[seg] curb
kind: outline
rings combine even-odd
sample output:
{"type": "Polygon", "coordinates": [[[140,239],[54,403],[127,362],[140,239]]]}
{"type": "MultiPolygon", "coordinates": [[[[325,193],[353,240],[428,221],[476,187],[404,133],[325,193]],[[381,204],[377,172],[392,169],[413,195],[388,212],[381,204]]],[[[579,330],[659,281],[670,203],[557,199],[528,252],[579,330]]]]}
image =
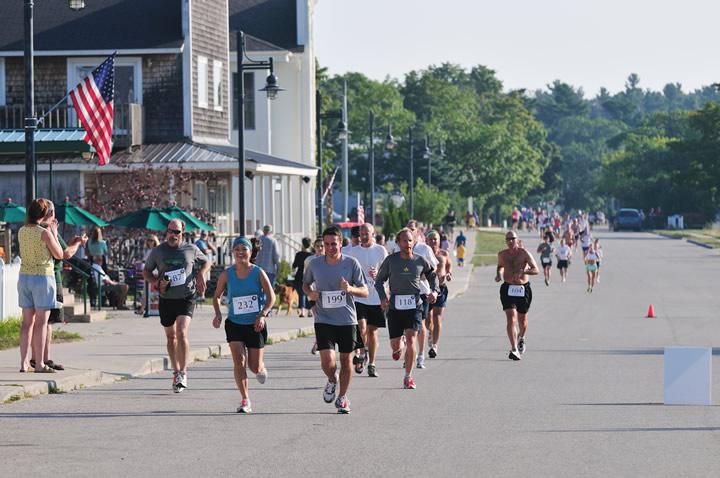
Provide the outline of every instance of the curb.
{"type": "Polygon", "coordinates": [[[669,239],[679,240],[683,240],[688,243],[709,249],[715,249],[713,246],[681,236],[668,235],[663,233],[655,232],[655,234],[669,239]]]}
{"type": "MultiPolygon", "coordinates": [[[[14,401],[46,394],[62,393],[94,386],[109,384],[121,380],[145,376],[167,370],[171,367],[169,357],[165,356],[147,360],[134,370],[127,373],[107,373],[97,370],[89,370],[64,377],[56,373],[53,380],[41,380],[37,382],[30,383],[25,386],[0,387],[0,405],[10,400],[14,401]]],[[[191,350],[188,354],[188,364],[198,361],[203,361],[213,358],[231,356],[230,348],[227,342],[191,350]]],[[[291,340],[304,335],[314,335],[314,326],[309,326],[292,330],[273,333],[268,335],[268,339],[274,343],[291,340]]]]}

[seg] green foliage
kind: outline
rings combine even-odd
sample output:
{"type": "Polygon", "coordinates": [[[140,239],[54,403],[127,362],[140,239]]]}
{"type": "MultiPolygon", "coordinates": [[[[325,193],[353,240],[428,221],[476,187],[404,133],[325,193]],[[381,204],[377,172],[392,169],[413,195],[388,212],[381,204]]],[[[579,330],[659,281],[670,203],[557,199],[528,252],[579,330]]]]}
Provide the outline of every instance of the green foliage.
{"type": "Polygon", "coordinates": [[[292,280],[287,279],[289,275],[293,273],[293,269],[288,261],[281,259],[277,277],[275,281],[287,285],[292,285],[292,280]]]}
{"type": "Polygon", "coordinates": [[[3,350],[20,346],[19,345],[19,339],[20,327],[22,322],[22,318],[16,317],[10,317],[5,321],[0,321],[0,350],[3,350]]]}
{"type": "Polygon", "coordinates": [[[414,213],[416,219],[424,223],[428,223],[439,224],[447,213],[449,209],[450,201],[445,191],[440,191],[434,187],[428,187],[419,177],[414,190],[414,213]]]}

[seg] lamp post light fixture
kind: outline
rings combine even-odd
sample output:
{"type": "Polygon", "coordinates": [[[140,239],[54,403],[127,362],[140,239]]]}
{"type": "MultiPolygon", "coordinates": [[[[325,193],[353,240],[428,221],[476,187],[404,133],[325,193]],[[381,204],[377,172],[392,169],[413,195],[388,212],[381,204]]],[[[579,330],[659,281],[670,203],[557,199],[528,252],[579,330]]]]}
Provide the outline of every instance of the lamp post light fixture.
{"type": "Polygon", "coordinates": [[[328,112],[322,114],[322,92],[316,89],[316,128],[317,150],[317,158],[319,167],[317,184],[318,196],[317,222],[318,224],[318,235],[322,234],[323,228],[323,221],[322,217],[323,207],[323,165],[322,152],[323,148],[322,127],[322,119],[340,118],[336,134],[340,140],[346,140],[350,132],[347,128],[346,122],[344,120],[344,114],[342,110],[328,112]]]}
{"type": "MultiPolygon", "coordinates": [[[[35,153],[35,131],[37,130],[38,120],[35,115],[34,102],[34,24],[33,20],[34,8],[34,0],[24,0],[24,81],[25,99],[24,103],[25,127],[25,193],[26,205],[30,204],[36,195],[37,187],[37,173],[35,153]]],[[[79,10],[85,7],[85,0],[69,0],[69,8],[73,10],[79,10]]],[[[52,188],[49,196],[53,198],[52,188]]]]}
{"type": "MultiPolygon", "coordinates": [[[[369,152],[368,156],[369,160],[370,205],[370,224],[375,225],[375,193],[374,170],[374,134],[376,130],[374,123],[375,116],[373,110],[370,110],[369,125],[369,133],[370,137],[369,152]]],[[[390,125],[386,126],[387,134],[385,142],[385,148],[387,151],[391,151],[396,143],[393,139],[390,125]]],[[[381,130],[386,128],[377,128],[381,130]]]]}
{"type": "Polygon", "coordinates": [[[237,31],[237,50],[238,88],[238,161],[239,207],[238,211],[239,233],[241,237],[246,235],[245,218],[245,187],[244,183],[245,171],[245,155],[244,140],[245,118],[244,72],[244,70],[269,70],[270,74],[267,78],[265,87],[258,91],[266,91],[268,100],[276,100],[279,91],[285,91],[278,86],[278,79],[274,73],[274,64],[272,56],[266,61],[254,60],[248,57],[246,50],[245,37],[243,31],[237,31]],[[247,60],[247,64],[242,63],[247,60]]]}
{"type": "MultiPolygon", "coordinates": [[[[431,148],[430,135],[427,133],[425,141],[425,148],[423,154],[423,158],[428,160],[428,187],[432,187],[431,163],[431,159],[433,155],[431,148]]],[[[443,150],[442,143],[438,143],[437,157],[441,159],[446,156],[443,150]]]]}

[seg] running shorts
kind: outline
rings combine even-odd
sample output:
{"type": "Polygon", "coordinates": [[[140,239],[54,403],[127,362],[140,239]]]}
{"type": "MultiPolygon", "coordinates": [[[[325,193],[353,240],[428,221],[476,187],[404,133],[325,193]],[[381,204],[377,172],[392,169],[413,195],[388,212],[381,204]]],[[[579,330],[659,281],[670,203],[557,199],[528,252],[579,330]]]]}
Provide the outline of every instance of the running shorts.
{"type": "Polygon", "coordinates": [[[407,329],[412,329],[419,332],[421,330],[422,320],[422,312],[420,308],[415,309],[405,310],[388,309],[388,330],[390,339],[401,337],[407,329]]]}
{"type": "Polygon", "coordinates": [[[532,293],[529,282],[522,284],[524,288],[524,296],[508,296],[508,290],[510,285],[506,282],[501,285],[500,294],[501,302],[504,310],[513,309],[517,309],[518,313],[522,314],[526,314],[530,307],[532,300],[532,293]]]}
{"type": "Polygon", "coordinates": [[[436,301],[430,305],[430,309],[435,308],[445,308],[448,296],[448,289],[446,284],[440,285],[440,292],[437,297],[436,301]]]}
{"type": "Polygon", "coordinates": [[[339,353],[350,353],[359,348],[363,347],[362,341],[358,342],[358,338],[359,334],[357,325],[344,325],[338,326],[322,323],[315,323],[316,342],[319,350],[334,350],[337,344],[339,353]]]}
{"type": "Polygon", "coordinates": [[[174,325],[178,316],[188,316],[192,318],[194,312],[195,304],[194,295],[192,295],[182,299],[165,299],[161,297],[159,299],[159,311],[161,323],[164,327],[169,327],[174,325]]]}
{"type": "Polygon", "coordinates": [[[247,348],[263,349],[267,341],[267,327],[264,327],[262,331],[258,332],[254,331],[254,324],[238,324],[226,319],[224,326],[228,343],[235,342],[242,342],[247,348]]]}
{"type": "Polygon", "coordinates": [[[357,316],[357,320],[363,319],[367,320],[367,325],[372,325],[378,328],[386,328],[386,321],[385,314],[380,305],[369,305],[360,303],[356,301],[355,304],[357,316]]]}

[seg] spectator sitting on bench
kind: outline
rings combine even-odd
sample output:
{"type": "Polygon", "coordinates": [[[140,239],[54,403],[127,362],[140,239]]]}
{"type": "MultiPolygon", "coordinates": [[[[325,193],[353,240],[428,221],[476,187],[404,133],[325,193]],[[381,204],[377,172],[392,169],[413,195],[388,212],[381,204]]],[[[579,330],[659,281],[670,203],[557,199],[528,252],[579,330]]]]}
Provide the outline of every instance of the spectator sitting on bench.
{"type": "Polygon", "coordinates": [[[99,255],[95,255],[93,259],[93,264],[92,266],[96,274],[96,283],[100,283],[99,278],[102,278],[102,288],[110,293],[111,301],[111,306],[113,303],[113,298],[117,297],[117,309],[122,310],[130,310],[125,304],[126,295],[129,289],[128,285],[123,283],[119,283],[112,280],[106,275],[102,268],[103,258],[99,255]]]}

